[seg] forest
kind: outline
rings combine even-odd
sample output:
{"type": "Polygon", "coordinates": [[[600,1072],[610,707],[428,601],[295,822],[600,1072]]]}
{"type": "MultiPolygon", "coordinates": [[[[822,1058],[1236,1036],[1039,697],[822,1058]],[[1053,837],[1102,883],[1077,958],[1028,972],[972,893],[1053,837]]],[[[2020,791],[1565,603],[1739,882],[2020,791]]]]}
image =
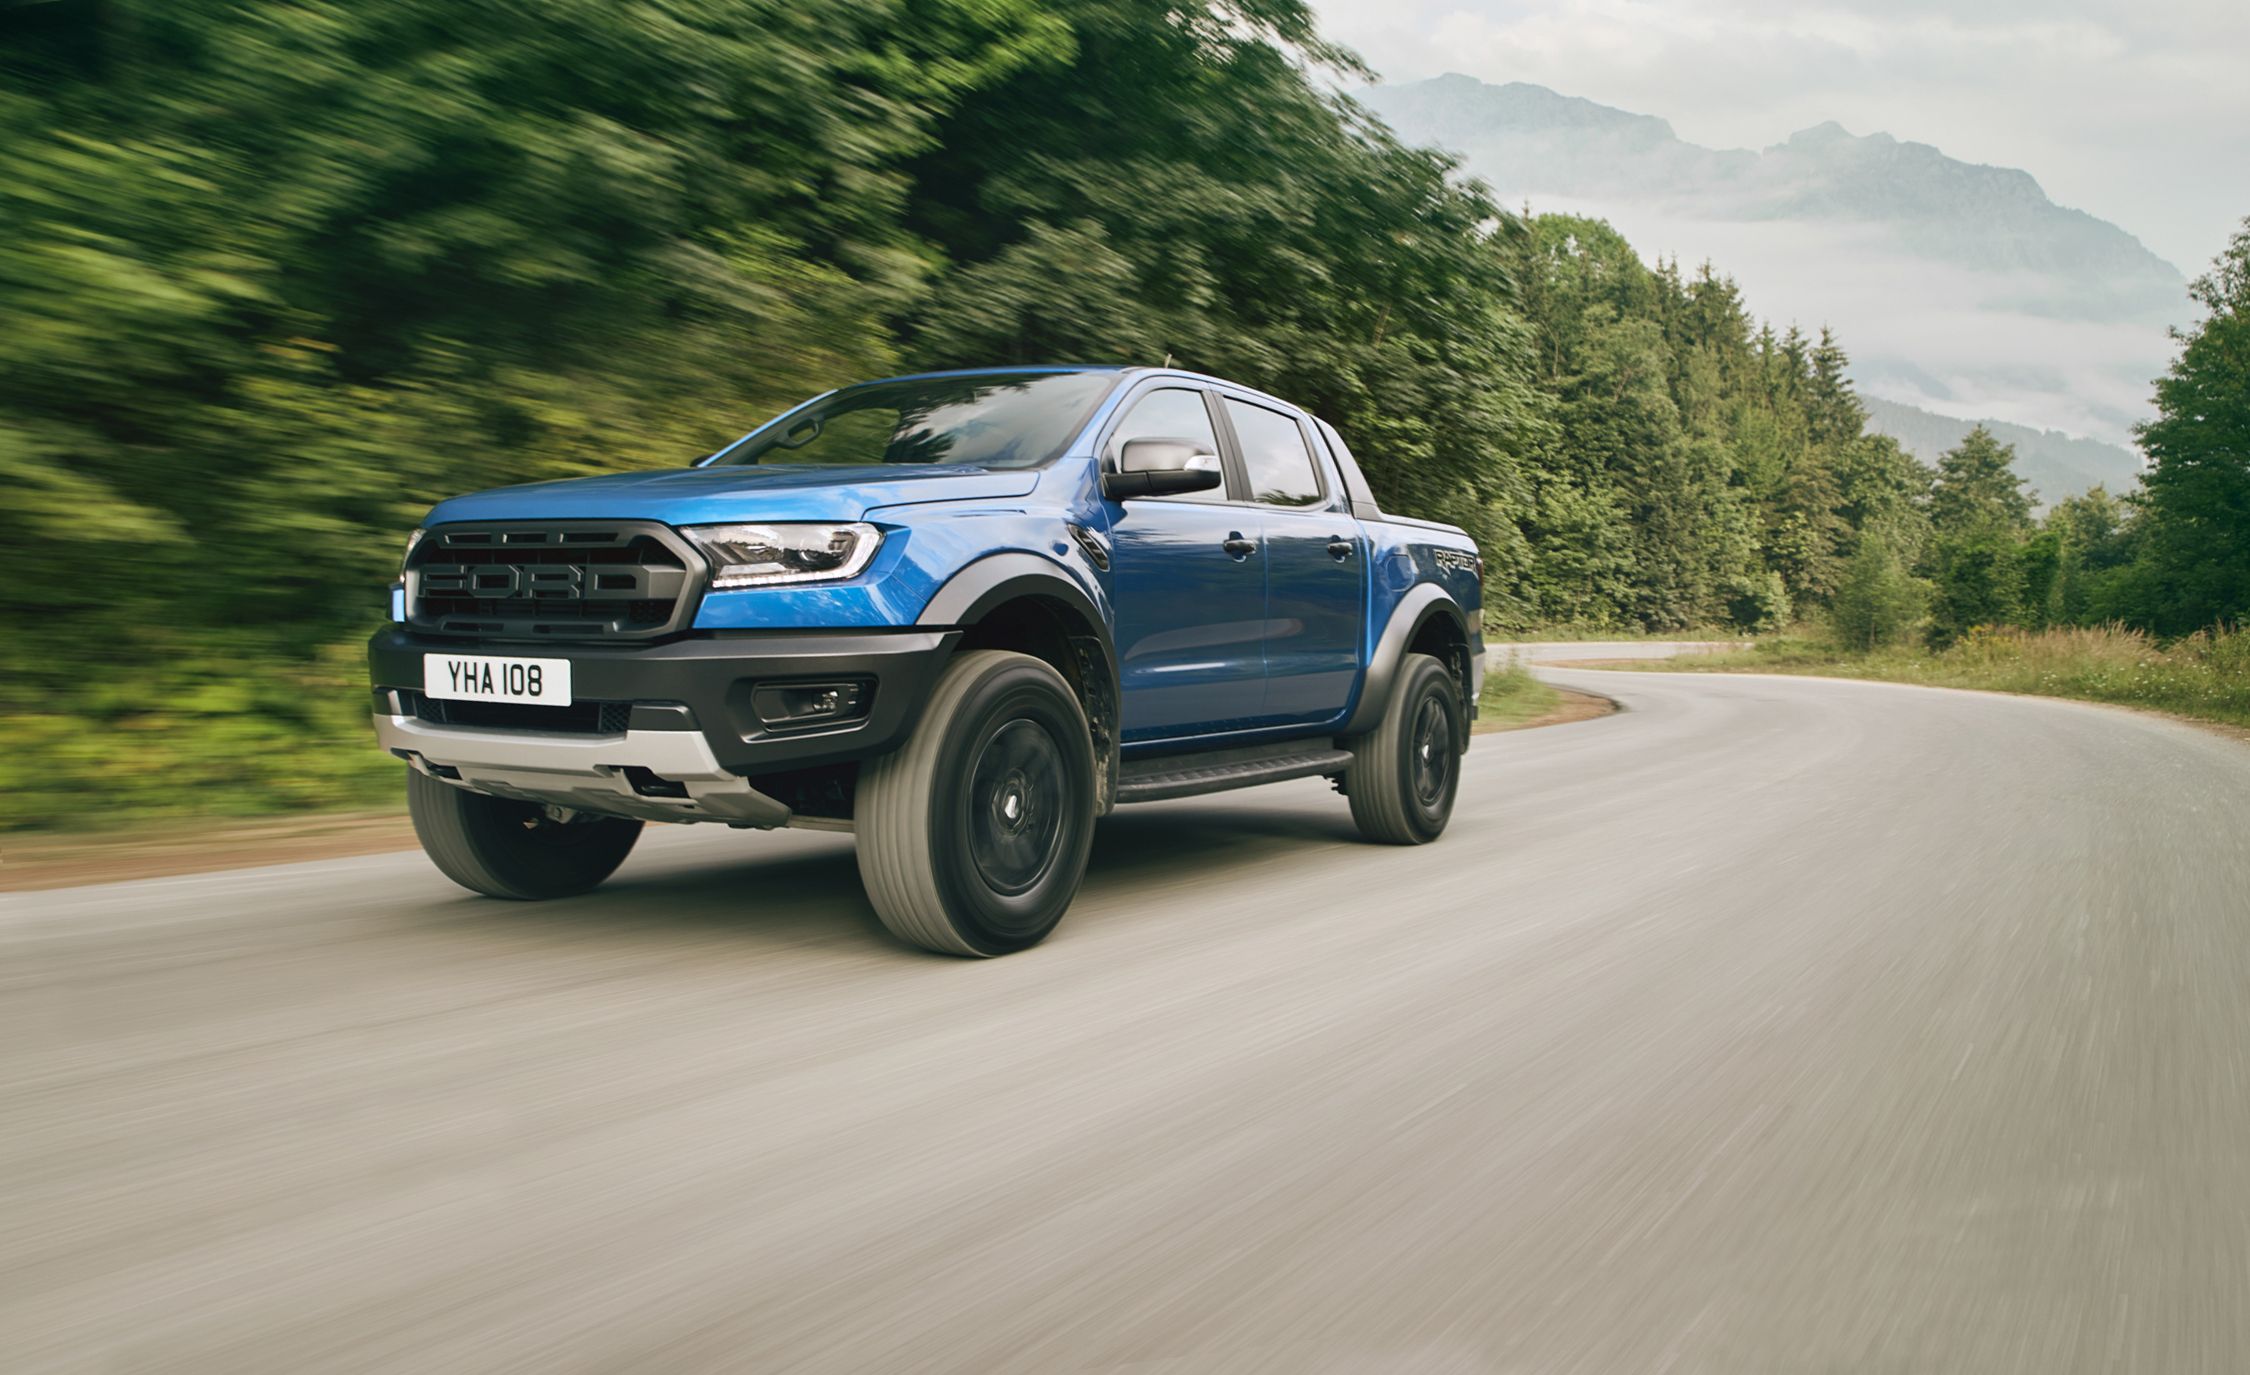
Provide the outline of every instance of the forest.
{"type": "Polygon", "coordinates": [[[1389,508],[1467,526],[1487,555],[1487,636],[1548,627],[1765,630],[1814,621],[1865,644],[1951,641],[1991,626],[2119,622],[2178,637],[2250,611],[2250,231],[2195,288],[2205,316],[2158,387],[2144,492],[2074,497],[2035,522],[2003,447],[1975,434],[1933,471],[1866,429],[1841,341],[1755,320],[1723,270],[1647,262],[1604,223],[1502,208],[1440,153],[1406,146],[1337,90],[1374,75],[1319,35],[1303,0],[388,0],[383,4],[116,0],[12,8],[0,23],[0,339],[0,829],[389,802],[394,768],[368,745],[360,654],[409,530],[434,498],[511,482],[689,462],[816,390],[898,370],[1030,361],[1175,362],[1286,395],[1340,427],[1389,508]]]}

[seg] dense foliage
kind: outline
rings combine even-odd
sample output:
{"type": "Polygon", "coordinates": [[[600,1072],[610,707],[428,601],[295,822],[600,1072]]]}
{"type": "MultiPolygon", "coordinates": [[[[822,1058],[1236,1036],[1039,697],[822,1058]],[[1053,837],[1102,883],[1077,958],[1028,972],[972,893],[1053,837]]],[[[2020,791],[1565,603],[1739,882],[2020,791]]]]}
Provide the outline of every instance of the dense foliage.
{"type": "MultiPolygon", "coordinates": [[[[1835,343],[1758,329],[1723,276],[1648,268],[1603,224],[1508,215],[1436,153],[1404,147],[1332,89],[1357,63],[1318,38],[1304,0],[394,0],[382,4],[114,0],[9,8],[0,37],[0,579],[0,828],[168,810],[273,809],[388,797],[393,772],[365,743],[358,651],[406,531],[437,496],[528,479],[684,463],[805,393],[890,369],[1043,359],[1172,360],[1263,386],[1313,407],[1344,430],[1388,505],[1469,525],[1488,551],[1494,629],[1558,621],[1657,629],[1721,621],[1761,627],[1826,607],[1855,567],[1931,566],[1929,474],[1864,426],[1835,343]]],[[[2037,594],[2098,610],[2104,569],[2141,568],[2194,618],[2240,606],[2240,584],[2197,572],[2238,526],[2155,538],[2158,515],[2199,509],[2230,440],[2185,421],[2150,433],[2162,473],[2146,511],[2080,511],[2037,594]]],[[[2240,375],[2243,343],[2231,334],[2189,350],[2176,401],[2240,375]]],[[[2241,273],[2209,289],[2239,308],[2241,273]]]]}
{"type": "Polygon", "coordinates": [[[1842,564],[1871,532],[1917,541],[1929,474],[1891,439],[1865,432],[1865,416],[1846,378],[1847,358],[1825,330],[1817,342],[1756,327],[1732,282],[1706,267],[1684,281],[1675,264],[1652,269],[1605,223],[1545,215],[1510,238],[1522,312],[1532,326],[1534,379],[1552,419],[1529,452],[1530,500],[1503,513],[1515,548],[1486,551],[1500,571],[1488,583],[1488,607],[1498,600],[1507,623],[1619,625],[1654,630],[1723,623],[1763,630],[1828,603],[1842,564]]]}

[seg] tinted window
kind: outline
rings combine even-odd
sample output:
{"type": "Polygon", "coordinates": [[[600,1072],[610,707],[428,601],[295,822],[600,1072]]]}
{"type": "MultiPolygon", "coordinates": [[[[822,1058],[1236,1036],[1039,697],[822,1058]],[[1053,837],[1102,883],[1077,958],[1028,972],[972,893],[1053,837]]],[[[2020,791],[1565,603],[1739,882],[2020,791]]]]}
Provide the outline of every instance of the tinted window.
{"type": "MultiPolygon", "coordinates": [[[[1196,443],[1213,456],[1208,466],[1218,468],[1219,443],[1202,392],[1190,389],[1166,388],[1150,392],[1135,401],[1114,432],[1109,444],[1109,455],[1116,456],[1128,440],[1147,438],[1179,439],[1196,443]]],[[[1223,500],[1226,495],[1222,488],[1164,499],[1223,500]]]]}
{"type": "Polygon", "coordinates": [[[1227,412],[1237,435],[1254,500],[1288,506],[1316,505],[1322,498],[1320,485],[1298,423],[1290,415],[1227,398],[1227,412]]]}
{"type": "Polygon", "coordinates": [[[1061,453],[1117,378],[1112,373],[1061,373],[1057,374],[994,374],[887,381],[846,388],[804,409],[782,424],[765,429],[714,460],[717,465],[776,464],[850,465],[893,464],[952,464],[1019,469],[1044,464],[1061,453]]]}

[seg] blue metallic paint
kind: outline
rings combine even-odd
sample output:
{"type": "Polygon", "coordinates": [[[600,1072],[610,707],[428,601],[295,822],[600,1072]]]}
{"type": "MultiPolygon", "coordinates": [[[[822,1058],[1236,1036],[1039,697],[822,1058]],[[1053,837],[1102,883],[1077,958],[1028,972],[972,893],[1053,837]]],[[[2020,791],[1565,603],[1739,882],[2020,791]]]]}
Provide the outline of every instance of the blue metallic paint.
{"type": "Polygon", "coordinates": [[[1321,725],[1339,719],[1350,699],[1361,665],[1366,596],[1366,539],[1353,517],[1338,511],[1272,509],[1262,513],[1262,556],[1266,562],[1265,687],[1261,716],[1266,724],[1321,725]],[[1353,552],[1340,559],[1330,554],[1331,543],[1347,544],[1353,552]]]}
{"type": "Polygon", "coordinates": [[[1265,563],[1262,549],[1239,559],[1222,549],[1227,539],[1258,538],[1258,511],[1225,503],[1147,499],[1105,511],[1114,548],[1110,574],[1117,606],[1114,634],[1119,656],[1122,699],[1121,738],[1125,744],[1246,729],[1263,724],[1265,563]]]}

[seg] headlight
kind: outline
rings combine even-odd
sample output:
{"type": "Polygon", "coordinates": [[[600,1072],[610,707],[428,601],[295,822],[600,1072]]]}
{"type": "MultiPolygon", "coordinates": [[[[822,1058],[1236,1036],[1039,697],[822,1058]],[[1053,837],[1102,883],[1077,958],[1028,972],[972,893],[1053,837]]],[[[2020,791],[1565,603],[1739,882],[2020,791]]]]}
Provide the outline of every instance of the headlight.
{"type": "Polygon", "coordinates": [[[427,532],[424,528],[416,527],[408,536],[401,561],[401,571],[402,575],[414,551],[427,532]]]}
{"type": "Polygon", "coordinates": [[[725,589],[774,584],[838,580],[853,577],[867,565],[881,543],[881,532],[869,524],[746,524],[687,527],[682,530],[709,558],[713,570],[712,589],[725,589]]]}

